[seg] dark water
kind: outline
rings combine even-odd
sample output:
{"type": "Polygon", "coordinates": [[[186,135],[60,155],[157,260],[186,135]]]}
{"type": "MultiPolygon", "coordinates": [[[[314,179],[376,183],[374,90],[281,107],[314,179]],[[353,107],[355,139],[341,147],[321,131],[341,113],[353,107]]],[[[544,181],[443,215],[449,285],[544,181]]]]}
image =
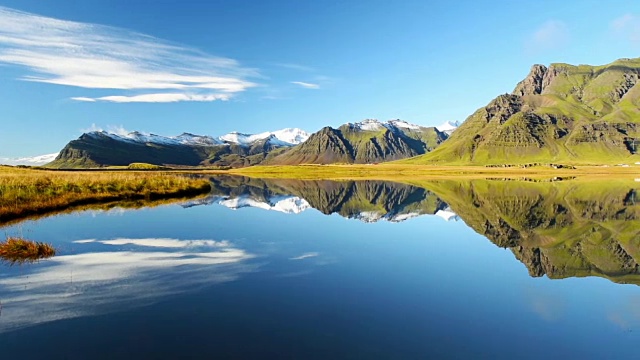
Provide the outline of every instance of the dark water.
{"type": "Polygon", "coordinates": [[[61,255],[29,266],[0,266],[0,347],[3,358],[35,359],[204,358],[366,359],[495,358],[636,358],[640,344],[640,204],[636,205],[636,191],[640,184],[633,181],[569,181],[540,183],[493,180],[421,182],[412,185],[375,181],[346,182],[215,178],[213,192],[209,198],[136,210],[85,211],[4,226],[3,233],[54,243],[61,255]]]}

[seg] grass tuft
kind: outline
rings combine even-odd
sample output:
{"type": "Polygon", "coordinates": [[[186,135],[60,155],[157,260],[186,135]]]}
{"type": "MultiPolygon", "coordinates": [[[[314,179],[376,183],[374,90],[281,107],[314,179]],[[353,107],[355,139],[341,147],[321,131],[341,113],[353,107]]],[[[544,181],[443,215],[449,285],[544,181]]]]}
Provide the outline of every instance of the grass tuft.
{"type": "Polygon", "coordinates": [[[0,243],[0,261],[9,263],[10,265],[36,262],[41,259],[49,258],[55,256],[56,252],[55,248],[50,244],[28,240],[16,237],[8,237],[6,241],[0,243]]]}

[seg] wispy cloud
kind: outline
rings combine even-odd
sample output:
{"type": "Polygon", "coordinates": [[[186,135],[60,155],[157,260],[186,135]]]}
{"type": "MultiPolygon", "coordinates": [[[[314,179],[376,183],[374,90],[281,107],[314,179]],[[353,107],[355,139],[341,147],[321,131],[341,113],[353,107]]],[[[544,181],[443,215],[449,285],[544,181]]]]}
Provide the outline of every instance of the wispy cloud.
{"type": "Polygon", "coordinates": [[[109,96],[93,98],[81,97],[77,97],[71,98],[74,100],[88,102],[102,101],[103,102],[131,103],[135,102],[158,103],[183,102],[185,101],[198,102],[206,102],[218,100],[226,101],[231,98],[231,94],[196,94],[174,93],[156,93],[152,94],[147,94],[131,96],[124,96],[120,95],[116,96],[109,96]]]}
{"type": "Polygon", "coordinates": [[[315,252],[311,252],[309,253],[305,253],[299,256],[290,258],[290,260],[303,260],[305,259],[319,256],[319,253],[315,252]]]}
{"type": "Polygon", "coordinates": [[[297,85],[298,85],[304,88],[311,89],[319,89],[320,87],[320,85],[318,84],[305,82],[299,81],[293,81],[290,83],[297,85]]]}
{"type": "Polygon", "coordinates": [[[283,68],[305,72],[314,72],[317,70],[314,68],[309,66],[291,63],[277,63],[273,65],[275,65],[283,68]]]}
{"type": "Polygon", "coordinates": [[[565,46],[569,41],[569,31],[567,26],[564,22],[556,20],[549,20],[536,29],[527,41],[526,46],[527,51],[532,52],[537,52],[559,48],[565,46]]]}
{"type": "Polygon", "coordinates": [[[73,97],[75,101],[142,102],[208,101],[225,100],[258,84],[247,79],[260,76],[256,70],[241,66],[236,60],[213,56],[198,50],[128,30],[100,25],[60,20],[0,7],[0,63],[18,65],[28,70],[21,80],[93,89],[120,90],[112,96],[95,97],[83,96],[73,97]]]}
{"type": "Polygon", "coordinates": [[[616,34],[616,36],[622,36],[626,38],[635,43],[640,43],[640,16],[632,14],[626,14],[614,20],[611,23],[611,28],[616,34]]]}

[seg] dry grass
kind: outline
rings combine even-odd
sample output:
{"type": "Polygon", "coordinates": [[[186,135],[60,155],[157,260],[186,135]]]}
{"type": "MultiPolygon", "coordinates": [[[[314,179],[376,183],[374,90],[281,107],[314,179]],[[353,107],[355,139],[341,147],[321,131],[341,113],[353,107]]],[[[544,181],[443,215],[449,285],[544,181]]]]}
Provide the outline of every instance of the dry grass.
{"type": "Polygon", "coordinates": [[[10,237],[5,241],[0,243],[0,260],[9,263],[10,265],[28,263],[32,263],[42,259],[53,257],[56,253],[55,248],[49,244],[27,240],[15,237],[10,237]]]}
{"type": "Polygon", "coordinates": [[[158,172],[70,172],[24,169],[0,166],[0,222],[26,216],[64,209],[71,206],[120,200],[155,199],[192,195],[205,192],[210,190],[210,183],[204,179],[196,179],[178,175],[158,172]]]}

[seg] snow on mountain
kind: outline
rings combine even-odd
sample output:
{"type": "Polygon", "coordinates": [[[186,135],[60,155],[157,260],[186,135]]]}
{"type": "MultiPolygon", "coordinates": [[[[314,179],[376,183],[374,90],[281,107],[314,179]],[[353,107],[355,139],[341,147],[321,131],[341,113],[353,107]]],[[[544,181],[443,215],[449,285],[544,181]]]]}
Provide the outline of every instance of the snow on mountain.
{"type": "Polygon", "coordinates": [[[214,145],[221,144],[221,141],[210,136],[206,136],[196,135],[189,133],[184,133],[174,138],[174,139],[178,141],[182,144],[193,145],[214,145]]]}
{"type": "Polygon", "coordinates": [[[410,123],[400,119],[390,120],[382,122],[376,119],[367,119],[356,123],[347,123],[351,128],[364,131],[378,131],[385,128],[394,131],[405,129],[414,130],[420,130],[422,127],[418,125],[410,123]]]}
{"type": "Polygon", "coordinates": [[[348,125],[352,128],[357,130],[372,131],[377,131],[383,128],[384,126],[381,122],[375,119],[365,119],[365,120],[355,123],[348,123],[348,125]]]}
{"type": "Polygon", "coordinates": [[[51,153],[53,154],[48,154],[30,157],[14,158],[0,158],[0,164],[11,165],[23,165],[34,166],[43,165],[55,160],[59,153],[51,153]]]}
{"type": "Polygon", "coordinates": [[[459,127],[460,123],[458,121],[452,122],[448,121],[436,127],[440,132],[443,132],[449,135],[459,127]]]}
{"type": "Polygon", "coordinates": [[[387,121],[387,124],[394,127],[415,130],[419,130],[421,126],[413,124],[412,124],[402,120],[398,119],[396,120],[391,120],[387,121]]]}
{"type": "Polygon", "coordinates": [[[265,132],[257,134],[245,134],[237,132],[234,132],[220,136],[219,139],[224,142],[242,145],[247,145],[257,141],[266,139],[271,137],[274,141],[274,144],[285,146],[290,146],[299,144],[305,141],[309,138],[310,134],[298,128],[288,128],[270,132],[265,132]]]}
{"type": "Polygon", "coordinates": [[[300,129],[294,128],[289,128],[270,132],[266,132],[258,134],[246,134],[234,132],[217,137],[205,136],[188,133],[184,133],[178,136],[167,137],[153,134],[149,134],[136,131],[124,134],[120,134],[104,131],[94,131],[87,134],[91,136],[106,136],[119,141],[124,141],[138,143],[147,143],[167,145],[196,145],[205,146],[231,144],[235,144],[247,146],[257,141],[271,138],[270,140],[272,144],[280,146],[292,146],[306,141],[310,135],[306,132],[300,129]]]}

